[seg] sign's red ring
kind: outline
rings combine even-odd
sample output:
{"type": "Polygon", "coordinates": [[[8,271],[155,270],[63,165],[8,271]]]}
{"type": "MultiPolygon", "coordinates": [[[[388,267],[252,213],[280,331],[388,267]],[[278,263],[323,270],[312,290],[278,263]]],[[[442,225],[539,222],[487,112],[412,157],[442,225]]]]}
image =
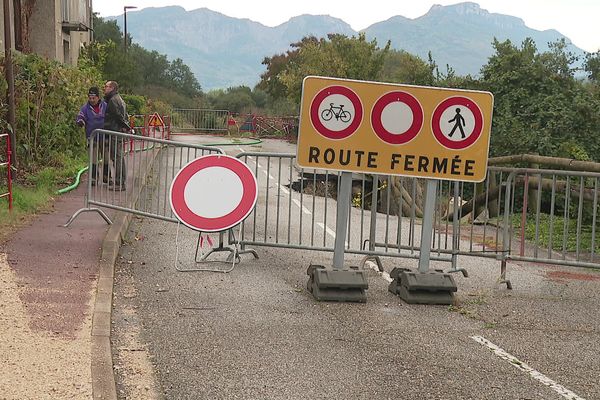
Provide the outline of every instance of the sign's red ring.
{"type": "Polygon", "coordinates": [[[311,122],[315,130],[321,135],[329,139],[339,140],[340,139],[344,139],[354,134],[362,122],[363,114],[363,109],[361,101],[357,94],[350,89],[344,86],[330,86],[321,90],[312,100],[310,108],[310,116],[311,122]],[[349,126],[342,130],[338,131],[331,130],[324,126],[320,121],[319,108],[324,99],[333,94],[337,94],[342,95],[349,99],[353,105],[355,114],[352,121],[349,126]]]}
{"type": "MultiPolygon", "coordinates": [[[[173,180],[170,192],[171,207],[174,213],[181,222],[192,229],[204,232],[218,232],[226,230],[240,223],[251,213],[256,203],[258,190],[255,176],[247,165],[238,159],[230,156],[213,154],[198,158],[185,165],[177,174],[173,180]],[[203,169],[212,167],[223,167],[235,173],[242,183],[242,198],[236,208],[227,214],[216,218],[207,218],[196,214],[186,204],[184,195],[186,186],[189,181],[195,174],[203,169]]],[[[210,188],[207,188],[207,195],[210,195],[210,188]]]]}
{"type": "Polygon", "coordinates": [[[393,91],[385,94],[376,101],[371,112],[371,123],[373,130],[378,137],[386,143],[394,145],[404,144],[414,139],[421,130],[424,122],[424,113],[421,105],[417,99],[409,93],[401,91],[393,91]],[[399,134],[395,134],[387,130],[383,125],[381,120],[383,112],[386,106],[395,101],[399,101],[405,104],[411,109],[413,116],[413,122],[406,132],[399,134]]]}
{"type": "Polygon", "coordinates": [[[483,115],[481,110],[477,104],[472,100],[466,97],[458,96],[448,98],[443,101],[436,107],[432,116],[432,130],[435,138],[444,147],[455,150],[460,150],[468,148],[476,142],[481,135],[483,130],[483,115]],[[445,136],[441,129],[440,124],[441,117],[444,111],[449,108],[457,105],[461,105],[468,108],[473,114],[475,121],[475,125],[470,136],[460,141],[455,141],[451,140],[445,136]]]}

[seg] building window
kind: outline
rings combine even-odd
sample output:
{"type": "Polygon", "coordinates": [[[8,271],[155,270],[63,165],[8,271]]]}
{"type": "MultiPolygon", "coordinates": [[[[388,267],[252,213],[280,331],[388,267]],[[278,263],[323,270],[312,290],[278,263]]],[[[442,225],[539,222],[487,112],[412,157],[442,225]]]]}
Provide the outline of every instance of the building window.
{"type": "Polygon", "coordinates": [[[61,0],[62,20],[64,22],[69,22],[70,20],[70,0],[61,0]]]}
{"type": "Polygon", "coordinates": [[[63,40],[63,62],[66,64],[71,64],[70,53],[70,45],[69,41],[65,40],[63,40]]]}
{"type": "Polygon", "coordinates": [[[19,51],[23,51],[24,47],[23,38],[23,30],[22,15],[21,0],[13,0],[14,23],[15,43],[15,49],[19,51]]]}
{"type": "Polygon", "coordinates": [[[78,10],[79,18],[78,22],[83,24],[87,26],[90,26],[89,21],[89,0],[79,0],[78,5],[78,10]]]}

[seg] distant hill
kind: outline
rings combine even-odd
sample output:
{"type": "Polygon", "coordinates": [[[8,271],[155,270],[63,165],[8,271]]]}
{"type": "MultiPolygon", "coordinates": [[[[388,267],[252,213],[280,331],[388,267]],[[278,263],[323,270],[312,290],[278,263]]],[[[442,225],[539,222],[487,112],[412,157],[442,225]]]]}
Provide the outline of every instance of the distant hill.
{"type": "MultiPolygon", "coordinates": [[[[508,39],[518,45],[527,37],[532,37],[540,51],[548,51],[548,43],[565,38],[568,44],[572,42],[556,30],[539,31],[527,27],[522,19],[502,14],[490,13],[475,3],[467,2],[449,6],[433,5],[427,14],[415,19],[410,19],[399,16],[372,25],[364,30],[368,39],[376,38],[382,45],[385,40],[390,39],[394,48],[403,49],[426,60],[430,50],[438,65],[444,70],[447,63],[461,75],[470,74],[474,75],[479,73],[481,67],[494,52],[491,44],[494,38],[501,40],[508,39]]],[[[571,44],[568,49],[577,54],[584,54],[582,50],[571,44]]]]}
{"type": "MultiPolygon", "coordinates": [[[[205,90],[241,85],[255,86],[265,68],[261,63],[264,58],[288,50],[290,43],[297,42],[307,35],[324,37],[329,33],[340,33],[350,36],[359,34],[343,21],[326,15],[303,15],[295,17],[277,27],[269,27],[248,19],[233,18],[205,8],[188,11],[178,6],[169,6],[128,12],[128,32],[133,36],[133,40],[149,50],[156,50],[167,55],[169,59],[181,58],[188,64],[205,90]]],[[[461,3],[453,6],[434,5],[427,14],[415,19],[396,16],[368,27],[364,32],[369,40],[375,38],[382,47],[389,38],[394,49],[403,49],[426,60],[429,50],[444,72],[447,63],[459,74],[477,74],[493,51],[491,44],[494,37],[519,43],[526,37],[531,37],[542,51],[547,50],[547,43],[566,37],[555,30],[538,31],[527,27],[521,19],[506,15],[490,13],[475,3],[461,3]]],[[[576,54],[584,54],[582,50],[571,44],[569,49],[576,54]]],[[[117,22],[122,28],[122,16],[117,16],[117,22]]]]}

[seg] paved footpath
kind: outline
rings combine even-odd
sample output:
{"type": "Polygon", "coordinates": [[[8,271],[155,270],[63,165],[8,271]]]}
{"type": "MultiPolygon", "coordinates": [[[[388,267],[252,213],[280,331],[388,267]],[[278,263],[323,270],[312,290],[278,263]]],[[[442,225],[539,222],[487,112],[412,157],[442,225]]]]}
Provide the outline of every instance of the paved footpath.
{"type": "Polygon", "coordinates": [[[35,217],[31,224],[19,230],[0,246],[0,352],[2,359],[0,366],[0,399],[81,399],[92,398],[92,377],[90,365],[92,354],[92,315],[100,265],[102,243],[110,226],[96,213],[84,213],[68,228],[61,227],[74,212],[84,205],[85,185],[81,185],[77,190],[59,197],[50,210],[35,217]]]}

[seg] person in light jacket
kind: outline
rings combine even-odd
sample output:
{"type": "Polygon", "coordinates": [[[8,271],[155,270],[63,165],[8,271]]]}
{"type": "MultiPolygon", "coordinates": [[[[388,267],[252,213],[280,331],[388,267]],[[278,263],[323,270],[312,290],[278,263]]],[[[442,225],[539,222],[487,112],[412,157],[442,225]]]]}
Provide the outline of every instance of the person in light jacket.
{"type": "MultiPolygon", "coordinates": [[[[82,106],[76,118],[76,124],[81,127],[85,128],[87,142],[89,147],[91,141],[91,137],[94,130],[104,128],[104,120],[107,107],[107,103],[100,98],[98,87],[89,87],[88,94],[88,102],[82,106]]],[[[99,156],[102,157],[102,178],[105,183],[108,183],[109,169],[107,158],[101,151],[103,147],[101,140],[101,136],[95,136],[93,141],[91,170],[89,174],[91,181],[93,187],[96,183],[98,178],[98,162],[99,156]]]]}

